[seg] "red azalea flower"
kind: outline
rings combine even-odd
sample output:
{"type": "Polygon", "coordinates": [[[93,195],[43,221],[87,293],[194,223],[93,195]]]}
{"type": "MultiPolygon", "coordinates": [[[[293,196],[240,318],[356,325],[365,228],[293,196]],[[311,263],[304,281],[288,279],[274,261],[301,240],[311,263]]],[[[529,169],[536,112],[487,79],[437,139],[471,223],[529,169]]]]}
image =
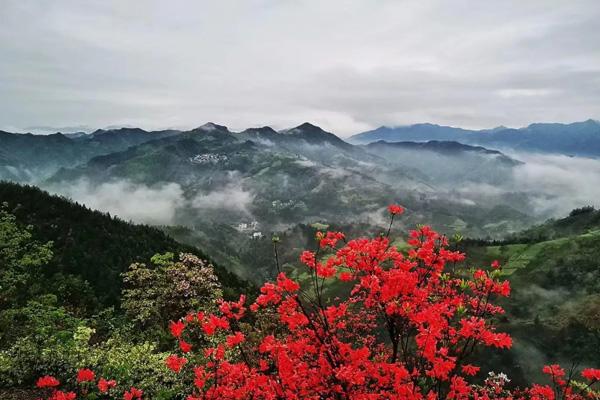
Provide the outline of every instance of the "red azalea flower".
{"type": "Polygon", "coordinates": [[[180,321],[175,322],[171,321],[169,326],[171,334],[176,338],[180,338],[185,328],[185,326],[184,322],[180,321]]]}
{"type": "Polygon", "coordinates": [[[388,212],[393,215],[399,215],[403,213],[405,211],[403,207],[399,205],[394,204],[388,206],[388,212]]]}
{"type": "Polygon", "coordinates": [[[176,355],[171,355],[165,360],[165,364],[166,364],[168,368],[177,373],[179,373],[185,364],[187,363],[187,359],[182,357],[181,358],[176,355]]]}
{"type": "Polygon", "coordinates": [[[131,387],[129,391],[124,392],[123,399],[126,400],[130,400],[141,399],[144,391],[131,387]]]}
{"type": "Polygon", "coordinates": [[[353,280],[353,276],[351,273],[347,272],[342,272],[339,274],[339,278],[341,281],[348,282],[353,280]]]}
{"type": "Polygon", "coordinates": [[[72,392],[55,391],[49,399],[50,400],[75,400],[76,398],[76,393],[72,392]]]}
{"type": "Polygon", "coordinates": [[[116,386],[116,381],[114,380],[107,380],[103,378],[99,378],[101,379],[98,382],[98,388],[101,393],[105,393],[112,388],[116,386]]]}
{"type": "Polygon", "coordinates": [[[42,377],[37,380],[36,385],[39,388],[46,388],[55,387],[60,385],[60,381],[54,377],[49,375],[47,375],[42,377]]]}
{"type": "Polygon", "coordinates": [[[245,340],[245,335],[241,332],[237,332],[233,335],[231,335],[226,338],[226,342],[229,347],[234,347],[237,345],[241,343],[245,340]]]}
{"type": "Polygon", "coordinates": [[[586,379],[593,382],[598,381],[600,381],[600,369],[587,368],[582,371],[581,375],[586,379]]]}
{"type": "Polygon", "coordinates": [[[95,375],[93,371],[89,369],[80,369],[77,374],[77,382],[79,383],[86,382],[90,382],[94,380],[95,379],[95,375]]]}
{"type": "Polygon", "coordinates": [[[465,375],[472,376],[476,375],[479,371],[480,369],[479,367],[468,364],[462,366],[462,370],[465,375]]]}
{"type": "Polygon", "coordinates": [[[179,346],[182,352],[184,353],[188,353],[191,351],[192,347],[192,345],[182,340],[179,341],[179,346]]]}

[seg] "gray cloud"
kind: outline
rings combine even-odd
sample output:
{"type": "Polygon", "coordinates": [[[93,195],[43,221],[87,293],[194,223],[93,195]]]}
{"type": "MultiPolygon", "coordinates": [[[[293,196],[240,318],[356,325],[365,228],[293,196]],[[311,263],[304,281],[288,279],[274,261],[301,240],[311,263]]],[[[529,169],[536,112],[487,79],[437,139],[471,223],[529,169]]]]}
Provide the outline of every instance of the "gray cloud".
{"type": "Polygon", "coordinates": [[[137,184],[127,181],[119,181],[94,185],[84,179],[79,181],[49,188],[53,192],[58,193],[78,202],[82,203],[91,208],[116,215],[123,219],[141,223],[162,225],[174,223],[177,209],[183,206],[185,202],[182,189],[179,184],[171,183],[153,187],[137,184]]]}
{"type": "Polygon", "coordinates": [[[526,163],[516,168],[514,173],[515,183],[513,190],[522,191],[531,195],[533,208],[537,213],[542,215],[563,216],[572,209],[589,205],[600,207],[600,160],[556,155],[519,154],[519,158],[526,163]]]}
{"type": "Polygon", "coordinates": [[[238,129],[267,124],[283,129],[309,119],[338,134],[348,134],[386,124],[392,125],[426,121],[477,128],[498,125],[521,126],[533,121],[569,121],[600,117],[600,33],[597,27],[600,11],[596,0],[475,2],[469,1],[283,1],[267,0],[195,2],[190,0],[137,2],[60,0],[49,2],[6,0],[0,14],[0,49],[4,58],[0,66],[0,128],[23,129],[30,126],[84,126],[99,127],[115,124],[135,125],[149,129],[169,127],[190,128],[210,119],[238,129]]]}
{"type": "Polygon", "coordinates": [[[465,181],[461,183],[459,188],[448,193],[441,190],[430,197],[450,200],[465,204],[492,206],[503,203],[539,218],[564,217],[573,209],[591,205],[600,208],[600,160],[580,157],[571,157],[560,155],[549,155],[530,153],[510,154],[515,158],[525,162],[513,169],[512,176],[500,184],[491,185],[465,181]]]}
{"type": "Polygon", "coordinates": [[[51,192],[59,194],[97,210],[108,212],[125,220],[141,223],[160,225],[185,224],[190,222],[185,216],[192,212],[205,217],[218,216],[223,218],[223,212],[227,212],[251,216],[249,209],[255,197],[253,193],[243,189],[239,183],[228,183],[217,189],[189,197],[185,196],[183,188],[177,183],[172,182],[158,185],[149,186],[125,180],[112,181],[96,185],[85,179],[81,179],[75,182],[55,184],[45,188],[51,192]]]}
{"type": "Polygon", "coordinates": [[[249,208],[253,201],[255,196],[249,191],[244,190],[239,184],[230,183],[217,190],[214,190],[204,194],[198,194],[191,202],[191,207],[203,211],[225,210],[241,212],[250,215],[249,208]]]}

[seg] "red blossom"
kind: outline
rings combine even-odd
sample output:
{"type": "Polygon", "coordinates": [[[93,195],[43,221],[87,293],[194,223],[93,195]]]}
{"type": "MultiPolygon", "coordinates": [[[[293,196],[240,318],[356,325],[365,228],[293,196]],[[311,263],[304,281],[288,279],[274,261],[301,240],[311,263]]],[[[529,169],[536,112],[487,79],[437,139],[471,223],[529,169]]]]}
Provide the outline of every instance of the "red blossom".
{"type": "Polygon", "coordinates": [[[188,353],[191,351],[192,347],[192,345],[182,340],[180,340],[179,343],[180,350],[184,353],[188,353]]]}
{"type": "Polygon", "coordinates": [[[229,347],[234,347],[241,343],[245,340],[245,338],[244,334],[240,332],[237,332],[233,335],[227,336],[226,341],[226,342],[229,347]]]}
{"type": "Polygon", "coordinates": [[[141,399],[143,395],[143,391],[138,389],[134,387],[131,387],[129,391],[124,392],[123,396],[123,400],[132,400],[141,399]]]}
{"type": "Polygon", "coordinates": [[[185,324],[183,321],[179,321],[175,322],[171,321],[169,327],[171,334],[176,338],[180,338],[185,328],[185,324]]]}
{"type": "Polygon", "coordinates": [[[95,377],[95,373],[92,370],[88,369],[79,369],[77,375],[77,381],[78,383],[89,382],[94,381],[95,377]]]}
{"type": "Polygon", "coordinates": [[[48,398],[48,400],[75,400],[77,396],[76,397],[76,393],[72,392],[68,392],[58,391],[58,390],[53,393],[51,397],[48,398]]]}
{"type": "Polygon", "coordinates": [[[114,380],[107,380],[103,378],[100,378],[97,385],[98,389],[101,393],[107,393],[110,389],[115,387],[116,385],[116,381],[114,380]]]}
{"type": "Polygon", "coordinates": [[[60,385],[60,381],[54,377],[52,376],[47,375],[42,377],[41,377],[37,380],[36,385],[39,388],[47,388],[56,387],[60,385]]]}
{"type": "Polygon", "coordinates": [[[171,355],[166,358],[165,363],[166,364],[168,368],[177,373],[179,373],[188,360],[186,358],[175,356],[177,355],[171,355]]]}
{"type": "Polygon", "coordinates": [[[479,371],[480,369],[481,368],[470,364],[467,364],[462,366],[462,370],[465,375],[472,376],[476,375],[479,371]]]}
{"type": "Polygon", "coordinates": [[[581,375],[586,379],[593,382],[598,381],[600,381],[600,369],[588,368],[582,371],[581,375]]]}
{"type": "Polygon", "coordinates": [[[388,206],[388,212],[392,215],[399,215],[405,212],[404,208],[399,205],[394,204],[388,206]]]}

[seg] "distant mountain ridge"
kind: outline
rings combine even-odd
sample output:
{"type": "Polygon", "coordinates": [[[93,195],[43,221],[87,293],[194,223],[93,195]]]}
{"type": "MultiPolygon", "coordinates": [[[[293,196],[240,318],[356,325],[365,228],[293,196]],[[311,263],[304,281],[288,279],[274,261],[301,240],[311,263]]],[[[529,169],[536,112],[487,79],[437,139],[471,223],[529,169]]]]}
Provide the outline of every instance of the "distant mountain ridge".
{"type": "Polygon", "coordinates": [[[374,130],[361,133],[351,136],[348,141],[355,144],[366,144],[382,140],[390,142],[409,141],[423,142],[432,140],[449,141],[455,141],[465,144],[478,145],[496,149],[510,149],[520,151],[527,151],[596,157],[600,156],[600,122],[592,119],[568,124],[556,123],[535,123],[519,129],[507,128],[502,126],[492,129],[472,130],[426,123],[406,126],[392,127],[383,126],[374,130]]]}
{"type": "Polygon", "coordinates": [[[253,128],[240,132],[232,132],[225,126],[210,122],[188,131],[174,130],[148,131],[138,128],[99,129],[91,133],[36,135],[29,133],[13,133],[0,131],[0,179],[23,182],[41,181],[48,178],[62,168],[71,168],[85,164],[94,158],[124,151],[128,149],[148,142],[176,136],[182,137],[199,134],[212,136],[221,134],[220,141],[227,137],[230,142],[246,139],[276,142],[293,147],[304,144],[320,145],[324,144],[352,150],[353,146],[334,135],[308,122],[291,129],[278,132],[269,127],[253,128]]]}
{"type": "Polygon", "coordinates": [[[410,168],[425,174],[424,179],[429,183],[441,188],[468,182],[476,182],[496,184],[501,184],[512,180],[513,168],[524,164],[496,150],[492,150],[479,146],[466,145],[455,141],[447,141],[433,140],[425,142],[388,142],[381,140],[362,146],[368,152],[384,159],[391,165],[405,169],[410,168]]]}

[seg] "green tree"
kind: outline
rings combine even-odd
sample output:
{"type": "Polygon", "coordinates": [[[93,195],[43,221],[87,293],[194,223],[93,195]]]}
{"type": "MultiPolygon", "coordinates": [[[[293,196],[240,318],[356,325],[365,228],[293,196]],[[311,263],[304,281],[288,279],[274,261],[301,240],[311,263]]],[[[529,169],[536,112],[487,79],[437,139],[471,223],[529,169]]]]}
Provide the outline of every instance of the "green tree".
{"type": "Polygon", "coordinates": [[[20,226],[17,222],[15,216],[7,212],[4,208],[0,208],[0,310],[1,310],[24,301],[34,292],[39,289],[40,279],[36,279],[41,273],[40,267],[48,263],[53,258],[52,247],[52,242],[43,243],[33,240],[30,226],[20,226]]]}
{"type": "Polygon", "coordinates": [[[174,261],[174,255],[170,253],[156,255],[152,257],[149,264],[139,263],[132,263],[128,271],[122,274],[124,285],[122,296],[122,306],[127,316],[141,328],[146,329],[156,328],[165,330],[169,321],[179,319],[189,312],[193,311],[210,309],[222,295],[222,290],[218,280],[214,273],[212,265],[191,254],[185,253],[180,254],[178,261],[174,261]]]}

